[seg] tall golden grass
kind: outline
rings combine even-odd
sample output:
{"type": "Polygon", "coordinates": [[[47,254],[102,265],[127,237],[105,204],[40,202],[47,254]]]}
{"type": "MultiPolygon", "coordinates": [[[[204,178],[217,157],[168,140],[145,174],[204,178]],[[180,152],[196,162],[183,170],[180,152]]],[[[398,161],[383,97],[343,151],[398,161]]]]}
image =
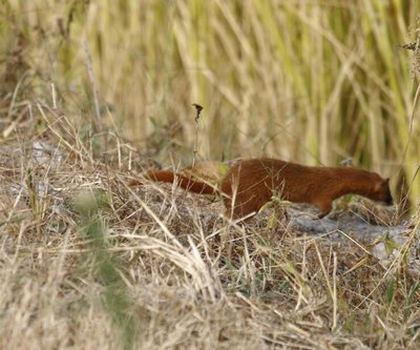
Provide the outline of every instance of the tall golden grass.
{"type": "Polygon", "coordinates": [[[368,167],[391,177],[394,190],[407,191],[414,205],[420,197],[420,179],[416,174],[420,161],[420,128],[417,96],[419,84],[411,62],[413,53],[401,48],[402,44],[418,41],[418,26],[419,2],[401,0],[337,1],[299,1],[205,0],[171,1],[155,0],[125,1],[105,0],[99,1],[7,0],[2,2],[0,31],[2,59],[8,62],[6,75],[14,74],[13,84],[22,79],[32,81],[32,88],[47,89],[54,83],[60,97],[73,102],[75,116],[86,116],[86,110],[94,113],[92,91],[98,91],[98,112],[103,119],[117,127],[119,132],[142,145],[157,144],[160,154],[167,158],[168,152],[181,161],[191,160],[195,131],[193,102],[205,106],[200,123],[198,153],[201,159],[214,159],[268,155],[309,164],[334,165],[351,156],[355,165],[368,167]],[[93,80],[87,73],[88,55],[92,59],[93,80]]]}
{"type": "Polygon", "coordinates": [[[0,349],[59,348],[108,349],[279,349],[419,349],[420,290],[418,257],[420,222],[420,180],[416,176],[420,160],[419,81],[420,74],[419,1],[386,0],[283,0],[131,0],[0,0],[0,349]],[[282,207],[278,200],[246,224],[221,217],[223,203],[182,191],[169,184],[147,183],[135,190],[128,185],[147,157],[170,162],[268,155],[309,164],[334,165],[351,157],[354,164],[376,170],[392,178],[393,191],[409,194],[414,214],[406,221],[393,216],[393,211],[352,201],[322,221],[312,220],[312,211],[292,206],[282,207]],[[192,103],[203,105],[201,115],[192,103]],[[400,45],[410,43],[410,51],[400,45]]]}

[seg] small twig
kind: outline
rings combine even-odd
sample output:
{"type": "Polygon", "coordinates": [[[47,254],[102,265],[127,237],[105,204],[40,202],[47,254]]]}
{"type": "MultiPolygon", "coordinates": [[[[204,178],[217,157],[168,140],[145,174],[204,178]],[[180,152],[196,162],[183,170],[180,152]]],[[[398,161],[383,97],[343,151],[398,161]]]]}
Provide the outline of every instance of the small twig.
{"type": "Polygon", "coordinates": [[[201,105],[194,103],[191,105],[194,106],[196,110],[195,123],[195,136],[193,153],[192,166],[196,165],[195,164],[196,157],[198,152],[198,141],[199,125],[199,121],[203,108],[201,105]]]}
{"type": "Polygon", "coordinates": [[[333,301],[333,319],[332,330],[335,330],[337,327],[337,255],[335,251],[333,253],[333,295],[332,293],[333,301]]]}
{"type": "Polygon", "coordinates": [[[401,45],[401,48],[403,48],[407,50],[415,51],[420,47],[420,43],[416,42],[412,42],[412,43],[401,45]]]}
{"type": "Polygon", "coordinates": [[[53,107],[52,107],[54,110],[57,109],[56,94],[55,86],[54,83],[51,83],[50,85],[51,89],[52,99],[53,107]]]}
{"type": "Polygon", "coordinates": [[[198,123],[200,116],[201,112],[204,108],[201,105],[194,103],[191,105],[194,106],[196,109],[196,113],[195,122],[198,123]]]}

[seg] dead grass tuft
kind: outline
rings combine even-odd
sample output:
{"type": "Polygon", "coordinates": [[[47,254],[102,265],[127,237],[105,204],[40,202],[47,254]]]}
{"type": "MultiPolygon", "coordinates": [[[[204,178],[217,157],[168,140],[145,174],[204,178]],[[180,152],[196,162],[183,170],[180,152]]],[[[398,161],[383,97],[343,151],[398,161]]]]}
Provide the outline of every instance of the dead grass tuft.
{"type": "MultiPolygon", "coordinates": [[[[244,348],[259,349],[280,347],[305,349],[316,348],[372,348],[415,349],[419,346],[420,319],[418,269],[411,265],[418,255],[419,218],[413,218],[414,226],[408,230],[403,244],[389,244],[388,264],[384,264],[369,244],[348,233],[333,232],[317,235],[300,231],[293,225],[294,209],[280,208],[288,213],[288,218],[280,218],[269,208],[245,224],[230,222],[222,218],[222,204],[209,198],[187,193],[170,185],[147,184],[135,190],[127,186],[133,176],[135,148],[110,133],[107,143],[99,142],[101,138],[88,132],[87,136],[63,113],[39,102],[26,102],[26,109],[32,111],[28,120],[25,115],[2,142],[0,162],[0,304],[0,348],[138,348],[151,349],[174,348],[244,348]]],[[[376,225],[385,222],[376,212],[371,212],[376,225]]],[[[10,115],[20,114],[20,107],[15,103],[10,115]]]]}

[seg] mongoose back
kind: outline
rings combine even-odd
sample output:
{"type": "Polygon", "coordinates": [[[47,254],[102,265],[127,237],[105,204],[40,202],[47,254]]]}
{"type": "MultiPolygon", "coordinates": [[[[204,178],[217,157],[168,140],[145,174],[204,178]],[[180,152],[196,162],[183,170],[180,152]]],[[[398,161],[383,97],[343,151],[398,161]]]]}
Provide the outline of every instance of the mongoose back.
{"type": "Polygon", "coordinates": [[[153,181],[170,182],[177,181],[179,186],[191,192],[206,194],[221,193],[226,209],[226,215],[235,218],[241,218],[259,210],[264,204],[270,201],[275,192],[283,199],[298,203],[307,203],[315,206],[320,210],[319,219],[331,212],[333,200],[346,194],[356,194],[390,205],[393,201],[389,187],[389,179],[384,179],[376,173],[360,169],[348,167],[323,167],[307,166],[270,158],[257,159],[241,160],[235,163],[221,181],[220,186],[216,188],[210,185],[170,171],[154,171],[147,173],[145,177],[153,181]]]}

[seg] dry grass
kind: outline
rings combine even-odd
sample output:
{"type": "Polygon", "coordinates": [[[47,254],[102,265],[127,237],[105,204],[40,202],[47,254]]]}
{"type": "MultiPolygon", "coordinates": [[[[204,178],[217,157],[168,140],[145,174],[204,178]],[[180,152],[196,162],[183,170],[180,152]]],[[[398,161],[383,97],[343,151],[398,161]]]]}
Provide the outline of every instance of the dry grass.
{"type": "MultiPolygon", "coordinates": [[[[252,349],[279,348],[306,349],[417,349],[420,345],[420,271],[409,264],[417,259],[420,227],[418,166],[420,150],[419,97],[418,77],[409,70],[411,57],[415,74],[419,72],[418,2],[392,1],[158,1],[105,1],[5,0],[0,12],[0,349],[106,348],[174,349],[252,349]],[[328,235],[306,235],[293,229],[289,220],[275,214],[286,209],[276,207],[244,224],[223,219],[221,201],[185,193],[174,186],[149,184],[136,190],[127,186],[132,177],[159,161],[178,167],[178,160],[229,158],[263,154],[309,163],[337,164],[343,157],[392,177],[393,191],[409,196],[412,206],[411,226],[401,246],[384,236],[386,260],[376,257],[373,246],[348,235],[338,241],[328,235]],[[198,124],[194,123],[194,102],[205,106],[198,124]],[[409,42],[416,42],[408,52],[397,46],[409,42]]],[[[351,209],[371,223],[388,224],[400,220],[378,211],[363,212],[359,207],[351,209]]]]}
{"type": "MultiPolygon", "coordinates": [[[[130,164],[137,164],[138,153],[120,139],[110,136],[107,143],[85,137],[63,112],[42,103],[27,102],[26,107],[32,109],[32,118],[24,118],[1,149],[0,177],[2,184],[0,196],[0,348],[138,348],[147,349],[178,348],[276,348],[416,349],[419,345],[420,319],[418,275],[407,268],[407,259],[397,254],[386,267],[369,253],[369,247],[349,240],[337,242],[325,236],[306,236],[292,230],[286,220],[274,222],[262,215],[245,224],[228,222],[220,216],[222,204],[204,197],[188,194],[169,185],[157,186],[153,184],[134,190],[126,186],[130,178],[130,164]]],[[[417,244],[420,221],[417,216],[406,244],[413,247],[417,244]]],[[[11,113],[20,113],[17,102],[11,113]]],[[[402,253],[408,247],[397,247],[402,253]]]]}

